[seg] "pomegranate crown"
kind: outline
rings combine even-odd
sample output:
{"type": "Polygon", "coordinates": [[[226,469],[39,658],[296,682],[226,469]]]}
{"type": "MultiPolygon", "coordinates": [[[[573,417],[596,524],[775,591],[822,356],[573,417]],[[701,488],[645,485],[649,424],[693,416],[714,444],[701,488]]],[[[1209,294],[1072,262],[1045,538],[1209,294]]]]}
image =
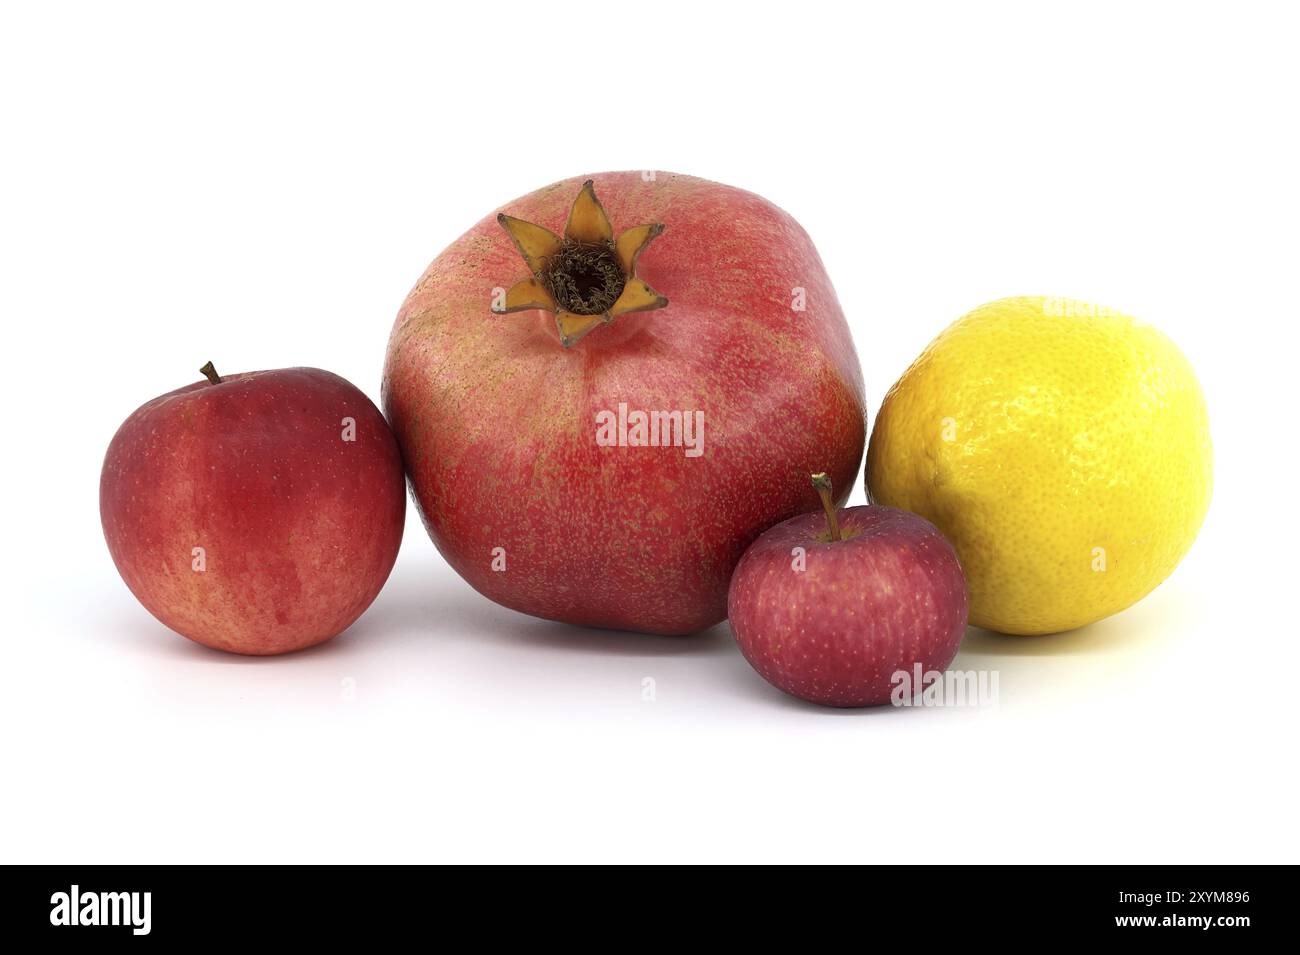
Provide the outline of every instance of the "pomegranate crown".
{"type": "Polygon", "coordinates": [[[533,274],[519,281],[506,292],[504,304],[492,308],[498,314],[537,309],[553,312],[562,345],[568,348],[600,324],[609,323],[622,314],[660,309],[669,302],[635,274],[638,255],[664,230],[663,224],[646,224],[629,228],[615,236],[612,226],[594,191],[592,180],[586,180],[573,204],[562,237],[537,224],[499,213],[498,220],[533,274]]]}

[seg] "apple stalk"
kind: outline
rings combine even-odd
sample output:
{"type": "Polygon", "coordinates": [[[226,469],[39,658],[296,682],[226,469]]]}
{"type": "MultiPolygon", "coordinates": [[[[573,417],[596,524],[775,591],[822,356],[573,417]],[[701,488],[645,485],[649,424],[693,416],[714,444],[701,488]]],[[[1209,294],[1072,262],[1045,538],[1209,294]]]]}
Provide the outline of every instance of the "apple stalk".
{"type": "Polygon", "coordinates": [[[832,481],[826,471],[811,475],[811,482],[818,493],[826,515],[828,530],[828,537],[830,542],[838,542],[843,540],[832,495],[833,491],[832,481]]]}

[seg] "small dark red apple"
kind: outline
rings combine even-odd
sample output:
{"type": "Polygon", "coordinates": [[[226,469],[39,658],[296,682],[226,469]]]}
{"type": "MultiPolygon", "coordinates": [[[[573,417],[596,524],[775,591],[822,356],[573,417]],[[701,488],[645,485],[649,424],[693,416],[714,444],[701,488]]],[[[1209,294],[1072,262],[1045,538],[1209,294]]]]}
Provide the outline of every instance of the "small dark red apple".
{"type": "Polygon", "coordinates": [[[954,658],[967,624],[968,596],[963,573],[952,546],[932,524],[915,514],[884,506],[861,506],[835,511],[829,479],[821,473],[812,479],[822,498],[826,517],[813,513],[793,517],[763,533],[743,555],[730,584],[728,604],[730,623],[742,653],[764,679],[785,692],[814,703],[846,708],[889,703],[899,670],[911,674],[918,663],[924,672],[945,670],[954,658]]]}
{"type": "Polygon", "coordinates": [[[318,369],[294,368],[219,377],[209,362],[202,371],[209,378],[147,402],[127,419],[109,445],[101,476],[100,506],[103,529],[113,560],[130,590],[153,615],[176,632],[206,646],[243,654],[268,655],[306,648],[335,636],[357,619],[377,596],[394,563],[401,540],[405,512],[404,479],[399,448],[381,413],[361,391],[339,376],[318,369]]]}

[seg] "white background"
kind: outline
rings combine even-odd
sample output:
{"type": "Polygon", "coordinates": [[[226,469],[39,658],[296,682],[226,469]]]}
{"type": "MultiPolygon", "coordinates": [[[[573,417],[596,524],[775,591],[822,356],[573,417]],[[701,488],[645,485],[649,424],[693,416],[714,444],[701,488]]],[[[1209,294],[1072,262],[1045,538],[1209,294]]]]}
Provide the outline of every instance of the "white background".
{"type": "Polygon", "coordinates": [[[1295,344],[1300,221],[1297,24],[1282,5],[1041,5],[683,4],[657,3],[336,5],[6,4],[0,18],[0,317],[3,321],[4,688],[0,695],[0,854],[5,862],[520,860],[743,860],[1153,862],[1296,861],[1295,344]],[[785,698],[749,670],[724,625],[690,640],[580,630],[516,615],[479,597],[442,563],[413,512],[390,584],[348,634],[316,650],[271,660],[219,655],[174,636],[137,605],[115,573],[101,536],[96,493],[103,452],[117,425],[144,400],[197,379],[202,361],[229,371],[311,364],[344,374],[376,399],[388,328],[406,292],[440,249],[498,204],[562,177],[619,168],[685,171],[750,189],[788,209],[814,236],[854,329],[873,415],[889,385],[944,325],[982,302],[1013,293],[1073,296],[1134,312],[1171,334],[1196,366],[1209,401],[1216,448],[1216,497],[1197,544],[1170,581],[1130,611],[1079,632],[1036,640],[970,633],[955,666],[1000,671],[1000,705],[980,710],[829,712],[785,698]],[[657,702],[641,701],[645,676],[656,680],[657,702]]]}

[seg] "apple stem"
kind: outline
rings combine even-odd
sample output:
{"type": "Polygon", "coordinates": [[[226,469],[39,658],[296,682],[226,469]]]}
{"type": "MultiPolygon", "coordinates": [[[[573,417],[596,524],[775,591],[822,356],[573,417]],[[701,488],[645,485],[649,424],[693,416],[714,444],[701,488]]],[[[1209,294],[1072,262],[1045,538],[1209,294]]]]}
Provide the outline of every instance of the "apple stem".
{"type": "Polygon", "coordinates": [[[222,380],[211,361],[209,361],[200,368],[200,372],[213,384],[220,384],[222,380]]]}
{"type": "Polygon", "coordinates": [[[830,541],[835,542],[841,541],[842,537],[832,496],[832,483],[827,473],[821,472],[811,476],[811,481],[819,495],[826,515],[830,541]]]}

